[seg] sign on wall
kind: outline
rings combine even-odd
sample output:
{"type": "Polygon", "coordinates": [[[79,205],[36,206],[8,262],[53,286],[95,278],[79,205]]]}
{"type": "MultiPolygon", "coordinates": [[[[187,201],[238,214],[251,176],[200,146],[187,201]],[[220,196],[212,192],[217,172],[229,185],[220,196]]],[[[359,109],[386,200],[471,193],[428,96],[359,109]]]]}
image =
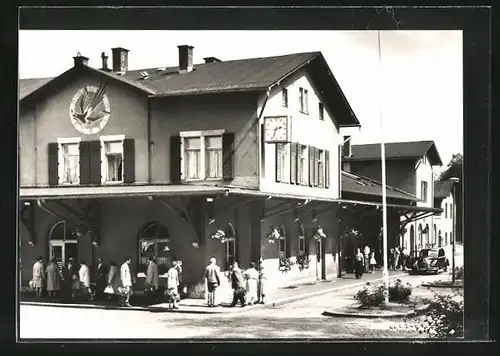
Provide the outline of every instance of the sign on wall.
{"type": "Polygon", "coordinates": [[[71,122],[77,131],[87,135],[99,133],[106,125],[110,116],[110,109],[109,100],[106,94],[107,87],[105,83],[98,87],[92,86],[85,86],[76,92],[70,104],[70,110],[69,108],[71,122]]]}

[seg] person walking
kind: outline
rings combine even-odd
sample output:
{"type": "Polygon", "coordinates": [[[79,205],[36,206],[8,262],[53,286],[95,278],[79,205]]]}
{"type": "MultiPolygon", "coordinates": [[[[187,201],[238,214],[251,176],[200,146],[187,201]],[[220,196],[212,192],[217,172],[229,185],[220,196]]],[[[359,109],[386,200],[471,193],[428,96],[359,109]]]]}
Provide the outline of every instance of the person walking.
{"type": "Polygon", "coordinates": [[[145,286],[146,290],[150,297],[151,302],[156,302],[158,298],[159,280],[159,268],[156,262],[154,257],[150,257],[149,260],[147,269],[146,274],[145,286]]]}
{"type": "Polygon", "coordinates": [[[85,261],[81,259],[79,273],[80,289],[82,293],[82,297],[88,301],[92,301],[93,297],[90,285],[90,270],[85,261]]]}
{"type": "Polygon", "coordinates": [[[246,288],[247,304],[253,305],[257,301],[258,295],[258,290],[257,292],[258,284],[259,274],[255,267],[256,267],[256,262],[250,262],[250,267],[245,271],[244,276],[246,280],[246,288]]]}
{"type": "Polygon", "coordinates": [[[265,304],[266,289],[265,286],[267,278],[264,271],[264,267],[261,262],[259,265],[259,269],[258,288],[258,294],[257,303],[264,304],[265,304]]]}
{"type": "Polygon", "coordinates": [[[94,272],[94,278],[96,287],[96,291],[95,291],[97,299],[102,300],[104,299],[104,290],[107,284],[107,276],[109,272],[109,268],[103,262],[103,260],[100,256],[97,260],[97,263],[96,268],[94,272]]]}
{"type": "Polygon", "coordinates": [[[110,265],[109,272],[107,278],[107,286],[105,289],[105,294],[108,294],[108,299],[112,299],[113,297],[118,295],[118,289],[120,285],[120,272],[118,267],[115,261],[110,261],[110,265]]]}
{"type": "Polygon", "coordinates": [[[130,302],[130,297],[132,293],[132,277],[130,269],[131,257],[127,257],[123,263],[120,268],[120,282],[121,286],[119,289],[120,298],[119,299],[119,305],[129,307],[131,306],[130,302]]]}
{"type": "Polygon", "coordinates": [[[239,301],[242,307],[246,307],[245,296],[245,290],[246,286],[242,272],[238,266],[238,262],[234,262],[230,274],[231,285],[233,290],[233,300],[230,306],[232,307],[236,306],[239,301]]]}
{"type": "Polygon", "coordinates": [[[364,266],[363,265],[364,260],[364,256],[361,252],[361,250],[362,249],[358,248],[356,249],[356,253],[354,257],[355,261],[355,275],[356,279],[360,279],[362,277],[363,273],[364,266]]]}
{"type": "Polygon", "coordinates": [[[176,304],[179,298],[178,294],[179,294],[178,288],[180,283],[179,278],[179,274],[176,262],[173,260],[167,274],[167,291],[168,307],[170,310],[175,309],[179,309],[176,304]]]}
{"type": "Polygon", "coordinates": [[[400,261],[400,251],[398,247],[396,246],[394,249],[394,253],[393,268],[394,270],[398,270],[399,269],[400,261]]]}
{"type": "Polygon", "coordinates": [[[37,297],[41,297],[45,279],[45,272],[43,262],[43,257],[39,256],[40,257],[37,257],[36,261],[33,266],[32,274],[33,288],[35,289],[36,295],[37,297]]]}
{"type": "Polygon", "coordinates": [[[376,268],[377,262],[375,258],[375,253],[373,250],[370,254],[370,273],[374,273],[376,268]]]}
{"type": "Polygon", "coordinates": [[[370,271],[369,267],[370,257],[370,247],[367,245],[366,245],[363,252],[364,254],[364,261],[363,259],[364,265],[364,272],[368,273],[370,271]]]}
{"type": "Polygon", "coordinates": [[[61,283],[60,282],[62,278],[62,273],[59,268],[57,264],[57,260],[53,257],[46,269],[46,275],[47,279],[46,284],[46,288],[49,297],[56,297],[56,294],[60,291],[60,287],[61,283]]]}
{"type": "Polygon", "coordinates": [[[208,307],[216,307],[216,290],[220,285],[220,279],[219,275],[220,273],[220,269],[216,263],[216,259],[212,257],[210,260],[210,264],[206,267],[205,272],[205,279],[206,279],[208,295],[207,300],[208,307]]]}

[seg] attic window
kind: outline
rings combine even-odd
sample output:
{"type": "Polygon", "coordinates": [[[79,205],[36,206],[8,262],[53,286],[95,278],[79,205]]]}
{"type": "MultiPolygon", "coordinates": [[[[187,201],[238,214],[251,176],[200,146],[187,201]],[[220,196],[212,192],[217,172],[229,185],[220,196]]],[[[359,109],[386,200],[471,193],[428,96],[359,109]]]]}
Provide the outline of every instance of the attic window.
{"type": "Polygon", "coordinates": [[[360,181],[357,181],[357,185],[358,184],[362,186],[366,186],[366,184],[360,181]]]}
{"type": "Polygon", "coordinates": [[[164,67],[160,67],[156,69],[156,71],[161,72],[166,70],[166,68],[164,67]]]}
{"type": "Polygon", "coordinates": [[[141,79],[144,80],[148,78],[149,78],[149,73],[145,71],[142,71],[141,73],[140,71],[141,79]]]}
{"type": "Polygon", "coordinates": [[[121,72],[116,72],[116,76],[117,75],[121,76],[125,74],[125,72],[123,71],[119,71],[121,72]]]}

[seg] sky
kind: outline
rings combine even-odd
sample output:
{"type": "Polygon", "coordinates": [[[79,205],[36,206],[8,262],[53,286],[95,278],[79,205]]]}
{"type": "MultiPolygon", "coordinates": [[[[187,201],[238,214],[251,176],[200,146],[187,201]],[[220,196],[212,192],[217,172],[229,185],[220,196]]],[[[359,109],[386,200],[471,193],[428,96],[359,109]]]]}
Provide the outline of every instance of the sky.
{"type": "Polygon", "coordinates": [[[225,60],[270,56],[313,51],[321,51],[363,128],[352,133],[352,144],[380,142],[382,136],[386,142],[433,140],[439,151],[445,167],[454,153],[463,153],[463,124],[462,31],[380,31],[380,51],[377,31],[131,31],[31,31],[21,30],[19,34],[19,78],[28,78],[57,76],[73,66],[73,58],[78,52],[89,58],[89,66],[101,68],[101,53],[105,52],[111,58],[111,47],[123,47],[129,50],[129,70],[178,65],[178,45],[194,45],[194,63],[202,63],[204,57],[212,56],[225,60]]]}

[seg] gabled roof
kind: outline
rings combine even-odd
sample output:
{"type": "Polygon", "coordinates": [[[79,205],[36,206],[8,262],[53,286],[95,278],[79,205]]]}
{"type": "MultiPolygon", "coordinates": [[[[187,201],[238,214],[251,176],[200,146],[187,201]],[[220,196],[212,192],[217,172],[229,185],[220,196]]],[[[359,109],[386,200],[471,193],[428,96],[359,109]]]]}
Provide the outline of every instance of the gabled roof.
{"type": "MultiPolygon", "coordinates": [[[[351,193],[381,197],[382,197],[382,184],[379,182],[370,178],[365,177],[342,171],[342,191],[351,193]]],[[[422,201],[412,194],[396,188],[386,185],[386,192],[388,198],[398,199],[417,202],[422,201]]]]}
{"type": "Polygon", "coordinates": [[[453,186],[453,182],[449,181],[436,181],[434,184],[434,198],[437,199],[443,199],[449,196],[451,193],[453,186]]]}
{"type": "MultiPolygon", "coordinates": [[[[434,141],[415,141],[411,142],[401,142],[385,143],[385,155],[387,160],[400,159],[418,159],[426,155],[427,155],[432,165],[442,165],[442,161],[436,147],[434,141]]],[[[347,161],[366,161],[381,160],[381,151],[379,142],[374,144],[352,145],[351,148],[352,156],[344,159],[347,161]]]]}
{"type": "Polygon", "coordinates": [[[119,75],[114,74],[87,66],[75,66],[58,76],[50,78],[41,78],[19,79],[19,100],[22,101],[32,97],[48,90],[70,76],[82,71],[86,71],[126,84],[142,91],[147,94],[154,94],[154,92],[150,89],[138,82],[133,81],[127,78],[118,76],[119,75]]]}
{"type": "MultiPolygon", "coordinates": [[[[359,122],[344,95],[338,83],[329,68],[321,52],[307,52],[278,56],[224,61],[198,64],[194,64],[194,70],[179,74],[179,67],[151,68],[132,70],[120,74],[87,67],[91,71],[101,73],[109,77],[140,89],[152,97],[157,97],[245,91],[260,91],[264,92],[299,70],[306,67],[319,90],[322,99],[334,112],[336,120],[340,126],[359,126],[359,122]],[[145,71],[148,76],[142,76],[145,71]]],[[[20,100],[24,100],[51,83],[56,79],[66,74],[67,72],[56,78],[34,79],[23,79],[19,81],[20,91],[20,100]]]]}

